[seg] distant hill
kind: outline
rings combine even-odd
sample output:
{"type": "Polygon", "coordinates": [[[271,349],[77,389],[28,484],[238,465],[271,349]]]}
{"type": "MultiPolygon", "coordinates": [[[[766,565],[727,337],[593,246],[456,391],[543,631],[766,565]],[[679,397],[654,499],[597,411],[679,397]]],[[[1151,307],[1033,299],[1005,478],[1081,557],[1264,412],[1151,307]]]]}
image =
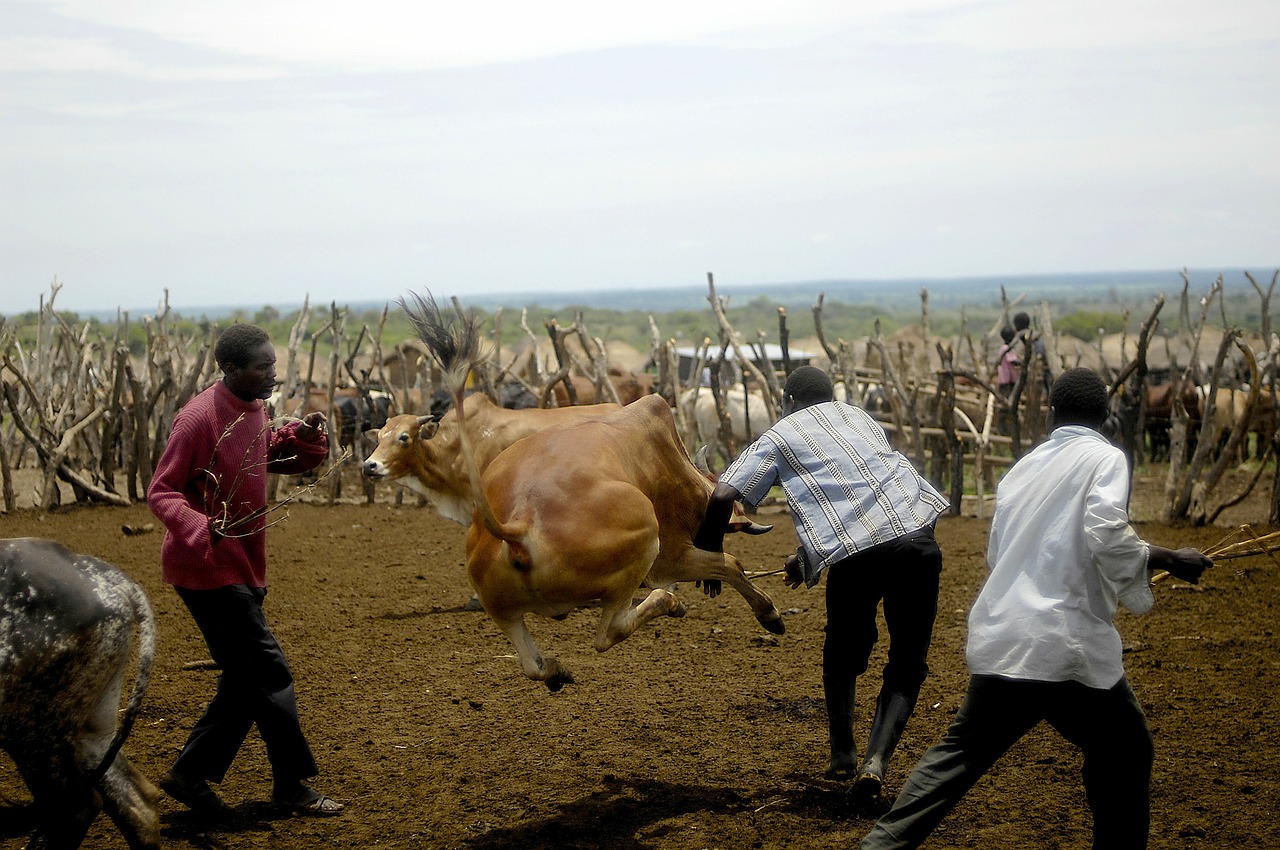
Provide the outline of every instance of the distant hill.
{"type": "MultiPolygon", "coordinates": [[[[759,297],[790,309],[808,309],[823,292],[827,302],[871,306],[887,312],[917,309],[921,290],[928,288],[931,306],[941,310],[961,307],[998,307],[1001,285],[1011,299],[1024,294],[1029,305],[1040,301],[1134,303],[1164,292],[1172,299],[1182,290],[1182,279],[1179,269],[943,278],[837,279],[739,285],[717,282],[717,292],[737,307],[759,297]]],[[[536,307],[552,310],[579,307],[625,311],[636,310],[655,313],[707,309],[707,285],[691,284],[682,286],[588,291],[530,290],[460,297],[464,304],[482,309],[536,307]]],[[[1243,269],[1190,269],[1192,290],[1199,298],[1221,273],[1228,294],[1253,294],[1243,269]]],[[[190,318],[220,319],[239,311],[251,316],[267,304],[241,304],[176,311],[190,318]]],[[[382,300],[351,301],[343,305],[357,312],[378,311],[404,294],[396,291],[382,300]]],[[[300,308],[301,302],[269,304],[285,315],[300,308]]],[[[84,314],[114,321],[115,311],[84,314]]],[[[1264,284],[1270,280],[1270,272],[1254,271],[1255,277],[1264,284]]],[[[447,298],[453,293],[436,293],[447,298]]]]}
{"type": "MultiPolygon", "coordinates": [[[[941,309],[971,306],[999,306],[1001,285],[1012,300],[1024,292],[1031,303],[1046,300],[1131,302],[1164,292],[1171,298],[1182,290],[1180,270],[1142,271],[949,278],[847,279],[782,282],[751,285],[716,284],[717,292],[736,306],[762,296],[783,307],[808,309],[822,293],[828,302],[874,306],[887,311],[916,308],[922,288],[929,290],[930,304],[941,309]]],[[[674,311],[706,309],[708,289],[705,284],[628,290],[554,291],[525,291],[463,297],[464,304],[486,310],[532,306],[555,309],[578,306],[624,311],[640,310],[657,314],[674,311]]],[[[1228,291],[1252,291],[1242,269],[1222,270],[1189,270],[1193,293],[1202,294],[1221,273],[1228,291]]],[[[384,302],[352,302],[349,306],[355,310],[380,309],[384,302]]]]}

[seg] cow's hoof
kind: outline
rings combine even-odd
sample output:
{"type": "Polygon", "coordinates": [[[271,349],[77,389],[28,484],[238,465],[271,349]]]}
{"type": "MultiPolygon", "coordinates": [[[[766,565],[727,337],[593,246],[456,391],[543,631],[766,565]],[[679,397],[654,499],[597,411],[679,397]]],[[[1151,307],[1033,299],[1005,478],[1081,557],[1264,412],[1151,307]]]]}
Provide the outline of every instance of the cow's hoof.
{"type": "Polygon", "coordinates": [[[667,613],[666,616],[674,618],[680,618],[685,616],[687,612],[687,609],[684,603],[678,599],[676,599],[674,604],[667,613]]]}
{"type": "Polygon", "coordinates": [[[468,612],[477,611],[483,611],[483,605],[477,595],[473,595],[469,601],[463,606],[463,610],[468,612]]]}
{"type": "Polygon", "coordinates": [[[571,684],[575,681],[571,673],[565,671],[561,671],[548,678],[545,683],[549,690],[554,693],[560,691],[565,684],[571,684]]]}
{"type": "Polygon", "coordinates": [[[773,634],[780,635],[785,633],[786,628],[781,616],[778,612],[774,611],[771,615],[757,618],[759,623],[768,631],[773,634]]]}

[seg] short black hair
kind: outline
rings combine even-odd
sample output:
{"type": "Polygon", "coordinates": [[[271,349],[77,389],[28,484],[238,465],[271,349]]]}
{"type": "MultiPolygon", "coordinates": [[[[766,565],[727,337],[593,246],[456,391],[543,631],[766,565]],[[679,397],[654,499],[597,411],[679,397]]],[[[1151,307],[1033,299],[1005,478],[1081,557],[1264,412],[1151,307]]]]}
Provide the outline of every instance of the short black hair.
{"type": "Polygon", "coordinates": [[[255,325],[240,323],[235,323],[220,334],[214,350],[215,359],[219,366],[232,365],[243,368],[249,365],[253,350],[270,341],[268,333],[255,325]]]}
{"type": "Polygon", "coordinates": [[[1031,324],[1030,316],[1025,312],[1017,312],[1013,318],[1013,325],[1016,330],[1025,330],[1029,328],[1031,324]]]}
{"type": "Polygon", "coordinates": [[[830,401],[834,399],[834,389],[832,381],[826,373],[814,366],[799,366],[785,380],[784,394],[792,398],[801,405],[830,401]]]}
{"type": "Polygon", "coordinates": [[[1054,425],[1078,424],[1096,428],[1106,421],[1109,411],[1107,387],[1102,378],[1092,369],[1077,367],[1065,371],[1054,381],[1049,394],[1049,401],[1054,413],[1054,425]]]}
{"type": "Polygon", "coordinates": [[[1009,325],[1004,325],[999,332],[1004,343],[1008,344],[1012,342],[1016,335],[1016,333],[1013,327],[1009,325]]]}

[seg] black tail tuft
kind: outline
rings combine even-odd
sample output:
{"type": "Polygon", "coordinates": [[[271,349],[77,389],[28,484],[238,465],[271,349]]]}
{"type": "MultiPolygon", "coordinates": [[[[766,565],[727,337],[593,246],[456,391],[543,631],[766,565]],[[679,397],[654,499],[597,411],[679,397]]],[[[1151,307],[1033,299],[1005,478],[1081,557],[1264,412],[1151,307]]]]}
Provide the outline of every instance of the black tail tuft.
{"type": "Polygon", "coordinates": [[[464,312],[459,309],[448,314],[441,310],[429,290],[424,296],[413,292],[409,295],[412,305],[404,297],[398,301],[416,330],[417,335],[430,351],[447,375],[460,376],[459,383],[465,380],[467,372],[472,365],[483,358],[479,322],[473,310],[464,312]]]}

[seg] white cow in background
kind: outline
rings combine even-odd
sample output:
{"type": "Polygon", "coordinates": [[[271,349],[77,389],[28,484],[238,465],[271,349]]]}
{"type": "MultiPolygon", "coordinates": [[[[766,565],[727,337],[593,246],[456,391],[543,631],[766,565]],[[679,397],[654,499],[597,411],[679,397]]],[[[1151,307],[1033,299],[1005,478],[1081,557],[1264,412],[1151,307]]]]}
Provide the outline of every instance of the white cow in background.
{"type": "MultiPolygon", "coordinates": [[[[747,393],[739,386],[730,389],[726,395],[726,404],[734,441],[739,452],[763,433],[773,422],[762,394],[754,391],[747,393]]],[[[694,428],[696,441],[707,446],[709,459],[714,459],[717,452],[725,455],[725,450],[720,441],[719,432],[720,423],[712,391],[709,387],[698,387],[686,391],[680,398],[681,409],[686,419],[694,428]]]]}

